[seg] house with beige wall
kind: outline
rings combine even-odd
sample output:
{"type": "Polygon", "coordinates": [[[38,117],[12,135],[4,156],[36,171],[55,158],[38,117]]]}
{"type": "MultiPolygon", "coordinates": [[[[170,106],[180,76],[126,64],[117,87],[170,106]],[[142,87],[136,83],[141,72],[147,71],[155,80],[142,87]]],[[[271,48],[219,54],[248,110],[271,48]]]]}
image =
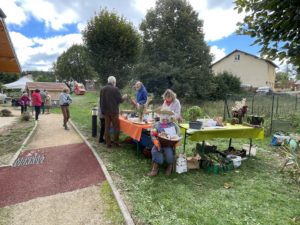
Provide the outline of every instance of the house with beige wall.
{"type": "Polygon", "coordinates": [[[264,86],[268,86],[274,89],[275,81],[275,69],[278,67],[274,63],[268,60],[260,58],[254,55],[239,50],[235,50],[223,58],[212,64],[212,69],[215,75],[216,74],[226,71],[240,78],[242,85],[249,85],[256,88],[264,86]]]}

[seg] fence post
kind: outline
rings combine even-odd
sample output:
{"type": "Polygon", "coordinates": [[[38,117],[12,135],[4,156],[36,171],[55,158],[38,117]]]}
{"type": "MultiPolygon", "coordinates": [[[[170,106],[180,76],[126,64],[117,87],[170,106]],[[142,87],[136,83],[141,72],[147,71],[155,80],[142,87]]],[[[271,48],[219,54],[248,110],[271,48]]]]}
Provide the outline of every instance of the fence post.
{"type": "Polygon", "coordinates": [[[296,101],[295,106],[295,110],[297,110],[298,97],[298,94],[296,94],[296,101]]]}
{"type": "Polygon", "coordinates": [[[272,130],[273,120],[273,115],[274,101],[275,96],[273,93],[272,98],[272,104],[271,117],[270,132],[270,136],[272,134],[272,130]]]}
{"type": "Polygon", "coordinates": [[[279,100],[279,96],[277,96],[276,107],[276,116],[278,116],[278,110],[279,100]]]}
{"type": "Polygon", "coordinates": [[[252,103],[251,108],[251,114],[253,115],[254,99],[255,95],[256,94],[253,94],[252,98],[252,102],[251,105],[252,103]]]}

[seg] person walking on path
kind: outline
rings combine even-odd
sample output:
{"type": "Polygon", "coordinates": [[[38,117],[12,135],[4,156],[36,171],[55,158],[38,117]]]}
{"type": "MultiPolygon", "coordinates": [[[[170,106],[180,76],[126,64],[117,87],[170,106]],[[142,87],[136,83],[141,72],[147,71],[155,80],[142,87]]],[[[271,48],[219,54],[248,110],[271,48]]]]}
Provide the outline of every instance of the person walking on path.
{"type": "Polygon", "coordinates": [[[19,100],[19,103],[21,107],[21,114],[24,114],[22,113],[27,112],[27,106],[29,105],[30,101],[30,100],[27,93],[24,91],[22,95],[19,100]]]}
{"type": "Polygon", "coordinates": [[[46,90],[42,91],[40,93],[42,100],[42,102],[41,109],[43,115],[45,112],[45,103],[47,95],[46,90]]]}
{"type": "Polygon", "coordinates": [[[50,113],[50,109],[52,104],[51,97],[51,96],[46,90],[46,95],[45,106],[45,110],[46,114],[49,114],[50,113]]]}
{"type": "Polygon", "coordinates": [[[110,76],[109,78],[108,76],[108,81],[107,85],[102,88],[100,92],[100,105],[101,111],[105,118],[105,139],[107,147],[110,148],[112,147],[111,143],[110,134],[110,124],[112,124],[114,132],[114,143],[116,147],[120,147],[119,140],[120,125],[119,122],[119,104],[123,102],[123,99],[127,97],[125,94],[122,98],[120,91],[116,86],[116,79],[114,76],[110,76]]]}
{"type": "Polygon", "coordinates": [[[38,120],[40,112],[41,112],[42,99],[40,94],[40,90],[39,89],[35,89],[35,90],[32,94],[32,106],[34,106],[35,110],[35,120],[38,120]]]}
{"type": "Polygon", "coordinates": [[[72,103],[72,99],[69,94],[69,88],[64,88],[62,93],[60,95],[59,102],[63,115],[63,125],[65,129],[65,130],[69,130],[67,123],[70,117],[69,105],[72,103]]]}

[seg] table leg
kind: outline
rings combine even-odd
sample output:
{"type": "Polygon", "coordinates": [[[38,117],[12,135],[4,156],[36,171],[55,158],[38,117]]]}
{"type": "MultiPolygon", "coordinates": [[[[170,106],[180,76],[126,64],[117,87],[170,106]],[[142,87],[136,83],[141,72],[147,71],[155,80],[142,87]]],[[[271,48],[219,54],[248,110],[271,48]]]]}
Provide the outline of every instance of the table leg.
{"type": "Polygon", "coordinates": [[[183,152],[185,153],[186,139],[187,137],[187,129],[185,129],[184,138],[184,150],[183,148],[184,151],[183,152]]]}
{"type": "Polygon", "coordinates": [[[252,138],[250,138],[249,151],[249,157],[251,154],[252,142],[252,138]]]}
{"type": "Polygon", "coordinates": [[[229,144],[228,149],[231,147],[232,139],[231,137],[229,140],[229,144]]]}

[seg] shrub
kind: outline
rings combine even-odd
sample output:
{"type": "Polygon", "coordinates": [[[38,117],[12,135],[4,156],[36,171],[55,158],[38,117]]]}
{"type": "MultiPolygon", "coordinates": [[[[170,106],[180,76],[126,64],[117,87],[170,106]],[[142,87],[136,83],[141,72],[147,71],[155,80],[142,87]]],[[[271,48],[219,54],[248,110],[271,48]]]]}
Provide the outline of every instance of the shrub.
{"type": "Polygon", "coordinates": [[[7,109],[4,109],[0,111],[0,116],[3,117],[8,117],[12,116],[12,115],[11,111],[7,109]]]}
{"type": "Polygon", "coordinates": [[[29,112],[24,112],[21,116],[21,121],[30,121],[31,117],[32,118],[29,112]]]}
{"type": "Polygon", "coordinates": [[[200,118],[205,116],[205,114],[203,110],[198,106],[194,106],[190,108],[187,111],[187,115],[186,115],[188,120],[190,121],[194,121],[198,119],[196,118],[200,118]]]}

